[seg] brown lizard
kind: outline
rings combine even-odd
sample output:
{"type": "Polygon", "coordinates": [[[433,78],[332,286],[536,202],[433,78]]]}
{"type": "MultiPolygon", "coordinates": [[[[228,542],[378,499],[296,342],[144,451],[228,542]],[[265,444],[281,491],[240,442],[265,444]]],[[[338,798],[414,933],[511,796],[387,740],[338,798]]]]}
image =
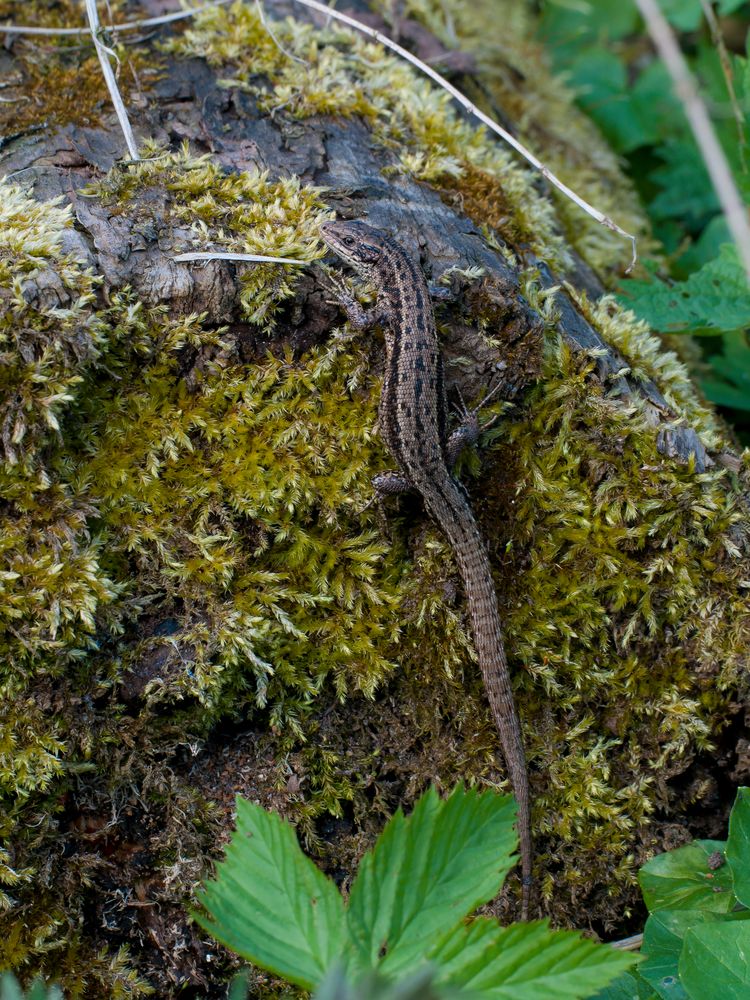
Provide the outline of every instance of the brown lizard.
{"type": "Polygon", "coordinates": [[[464,490],[451,473],[462,447],[476,440],[480,430],[475,411],[467,415],[463,425],[448,438],[443,371],[432,306],[425,277],[401,246],[387,235],[357,220],[323,223],[320,234],[327,245],[377,288],[377,306],[367,314],[351,296],[340,293],[340,301],[353,325],[362,330],[380,323],[384,329],[387,359],[379,407],[379,427],[388,449],[398,465],[398,471],[382,473],[372,481],[380,496],[414,489],[421,494],[426,508],[445,534],[458,562],[472,625],[474,642],[492,714],[498,730],[516,801],[523,885],[522,918],[528,917],[532,861],[528,778],[520,724],[515,707],[502,635],[496,598],[487,551],[464,490]]]}

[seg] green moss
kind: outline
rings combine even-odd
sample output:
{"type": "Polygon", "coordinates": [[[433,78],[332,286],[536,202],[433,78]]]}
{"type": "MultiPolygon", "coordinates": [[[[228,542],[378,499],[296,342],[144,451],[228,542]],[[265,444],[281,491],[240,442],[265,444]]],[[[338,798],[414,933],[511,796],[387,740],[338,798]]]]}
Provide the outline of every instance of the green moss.
{"type": "MultiPolygon", "coordinates": [[[[73,995],[138,996],[146,990],[123,955],[104,953],[81,930],[87,905],[144,877],[131,857],[150,852],[146,892],[168,907],[200,878],[200,865],[219,835],[219,822],[203,800],[235,787],[222,724],[251,714],[267,745],[246,768],[281,796],[294,777],[286,804],[313,850],[329,850],[318,821],[325,812],[356,817],[341,856],[353,860],[386,812],[413,799],[427,781],[486,780],[507,788],[469,639],[453,556],[437,530],[413,507],[383,534],[369,501],[371,475],[390,464],[377,433],[372,346],[334,329],[325,343],[298,357],[269,339],[267,354],[242,364],[234,336],[207,317],[145,307],[129,289],[110,290],[106,306],[97,299],[98,279],[62,247],[71,214],[5,185],[0,209],[0,318],[4,371],[0,476],[6,503],[0,552],[0,686],[6,707],[0,725],[2,940],[6,965],[58,972],[73,995]],[[216,766],[214,780],[195,790],[195,771],[175,774],[187,751],[216,766]],[[217,732],[213,752],[199,742],[217,732]]],[[[531,769],[544,891],[560,923],[581,923],[577,900],[605,885],[594,914],[606,920],[628,902],[654,808],[668,797],[662,775],[678,773],[720,725],[748,643],[747,554],[741,528],[746,474],[678,466],[658,453],[648,407],[611,398],[592,376],[596,358],[569,352],[556,333],[554,296],[526,272],[522,290],[545,324],[543,357],[535,330],[517,364],[532,391],[486,435],[485,472],[468,460],[475,508],[490,542],[531,769]]],[[[226,67],[265,104],[301,117],[325,111],[362,116],[404,171],[430,182],[484,223],[487,241],[526,242],[559,266],[568,260],[552,205],[494,141],[457,119],[445,98],[377,48],[333,27],[326,34],[288,20],[273,29],[301,66],[270,40],[253,6],[203,11],[176,46],[226,67]]],[[[257,173],[226,174],[208,157],[146,149],[159,157],[112,172],[86,191],[115,212],[148,214],[157,203],[163,225],[192,230],[192,246],[317,259],[317,226],[329,215],[321,191],[257,173]]],[[[582,313],[624,354],[633,376],[654,378],[678,419],[691,422],[711,450],[726,446],[721,425],[701,403],[680,364],[615,303],[577,298],[582,313]]],[[[283,331],[284,302],[295,294],[296,270],[263,265],[241,270],[241,315],[259,335],[283,331]]],[[[519,336],[513,319],[479,283],[463,304],[463,320],[510,358],[519,336]]]]}
{"type": "MultiPolygon", "coordinates": [[[[325,254],[317,238],[318,226],[328,215],[317,188],[302,185],[296,176],[269,181],[267,172],[244,172],[228,176],[208,155],[194,157],[185,144],[179,153],[169,154],[147,144],[144,151],[147,158],[125,170],[111,172],[103,181],[90,185],[87,192],[90,197],[100,198],[115,211],[124,211],[134,191],[148,186],[169,192],[168,218],[176,226],[189,227],[194,244],[174,251],[209,249],[287,257],[311,262],[325,254]]],[[[299,268],[260,263],[244,269],[240,279],[241,303],[246,319],[266,332],[273,330],[274,316],[283,301],[292,295],[299,268]]],[[[180,340],[167,348],[175,350],[191,340],[191,322],[200,331],[200,317],[190,317],[180,331],[170,335],[180,340]]],[[[194,346],[201,346],[202,338],[200,332],[193,335],[194,346]]]]}
{"type": "MultiPolygon", "coordinates": [[[[6,81],[3,101],[0,105],[0,130],[5,135],[22,134],[39,126],[42,121],[45,128],[72,123],[83,126],[97,126],[110,109],[111,102],[98,57],[83,35],[13,36],[13,70],[6,81]]],[[[0,3],[0,21],[50,28],[80,26],[85,15],[76,0],[61,0],[54,2],[27,0],[20,5],[11,1],[0,3]]],[[[105,38],[107,46],[117,54],[118,84],[126,106],[131,107],[136,99],[141,99],[159,73],[152,54],[147,64],[143,49],[121,44],[116,36],[105,38]]],[[[109,0],[104,21],[125,19],[129,6],[125,0],[109,0]]]]}

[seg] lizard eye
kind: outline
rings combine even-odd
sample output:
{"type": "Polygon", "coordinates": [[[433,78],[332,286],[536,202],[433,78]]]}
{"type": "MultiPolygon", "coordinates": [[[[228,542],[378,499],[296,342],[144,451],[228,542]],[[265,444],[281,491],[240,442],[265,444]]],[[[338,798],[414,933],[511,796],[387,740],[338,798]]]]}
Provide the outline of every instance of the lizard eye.
{"type": "Polygon", "coordinates": [[[350,236],[344,236],[342,240],[345,246],[350,247],[354,247],[355,243],[355,239],[350,236]]]}

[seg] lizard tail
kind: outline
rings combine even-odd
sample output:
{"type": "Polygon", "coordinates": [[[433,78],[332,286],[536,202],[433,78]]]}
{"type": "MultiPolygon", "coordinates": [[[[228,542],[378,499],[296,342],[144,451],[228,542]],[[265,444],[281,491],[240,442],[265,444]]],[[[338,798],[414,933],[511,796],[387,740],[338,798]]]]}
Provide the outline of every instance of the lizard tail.
{"type": "Polygon", "coordinates": [[[522,920],[528,920],[532,874],[532,844],[530,826],[530,800],[527,770],[521,728],[515,705],[503,640],[497,603],[490,565],[485,545],[469,507],[464,500],[461,504],[461,517],[438,518],[439,511],[433,511],[456,554],[472,624],[474,642],[492,715],[498,731],[509,776],[517,804],[517,827],[519,836],[522,877],[522,920]]]}

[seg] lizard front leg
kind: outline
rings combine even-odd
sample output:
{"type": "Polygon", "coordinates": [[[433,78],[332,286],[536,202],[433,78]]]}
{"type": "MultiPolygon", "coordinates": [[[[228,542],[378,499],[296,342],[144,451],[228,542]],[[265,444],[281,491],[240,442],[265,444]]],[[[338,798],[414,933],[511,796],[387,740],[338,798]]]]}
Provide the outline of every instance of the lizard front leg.
{"type": "Polygon", "coordinates": [[[390,538],[390,530],[383,502],[387,497],[399,495],[413,490],[413,486],[405,476],[396,470],[386,470],[374,476],[371,480],[374,492],[372,497],[360,512],[361,515],[374,504],[377,504],[377,520],[382,536],[390,538]]]}
{"type": "Polygon", "coordinates": [[[384,324],[388,318],[388,311],[385,305],[378,302],[371,308],[365,309],[351,293],[343,280],[328,274],[326,280],[332,292],[334,297],[328,300],[332,304],[337,305],[344,311],[351,326],[359,332],[365,332],[376,326],[384,324]]]}

